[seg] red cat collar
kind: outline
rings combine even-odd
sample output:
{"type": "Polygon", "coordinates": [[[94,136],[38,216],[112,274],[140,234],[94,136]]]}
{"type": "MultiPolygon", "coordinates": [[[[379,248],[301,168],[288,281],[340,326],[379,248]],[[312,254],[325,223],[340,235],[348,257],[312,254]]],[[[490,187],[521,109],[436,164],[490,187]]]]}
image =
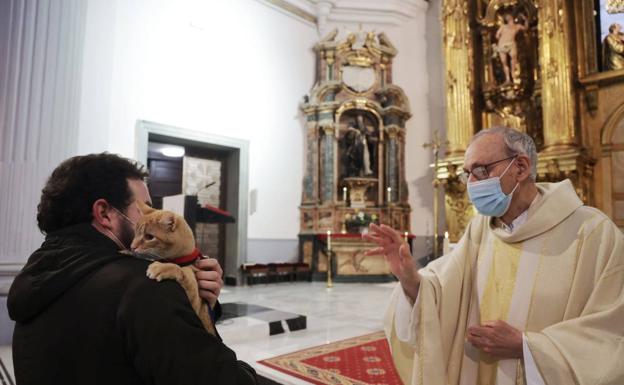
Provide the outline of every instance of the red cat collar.
{"type": "Polygon", "coordinates": [[[188,264],[193,262],[198,259],[201,258],[202,255],[199,249],[197,247],[189,254],[169,261],[179,265],[181,265],[188,264]]]}

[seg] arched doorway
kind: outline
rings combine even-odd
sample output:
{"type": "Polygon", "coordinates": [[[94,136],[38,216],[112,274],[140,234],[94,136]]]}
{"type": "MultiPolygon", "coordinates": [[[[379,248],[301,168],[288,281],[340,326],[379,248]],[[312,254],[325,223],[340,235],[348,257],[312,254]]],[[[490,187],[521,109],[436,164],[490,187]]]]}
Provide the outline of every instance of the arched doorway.
{"type": "Polygon", "coordinates": [[[602,159],[604,167],[603,177],[604,199],[605,212],[610,216],[620,229],[624,230],[624,104],[621,104],[607,121],[602,131],[602,159]]]}

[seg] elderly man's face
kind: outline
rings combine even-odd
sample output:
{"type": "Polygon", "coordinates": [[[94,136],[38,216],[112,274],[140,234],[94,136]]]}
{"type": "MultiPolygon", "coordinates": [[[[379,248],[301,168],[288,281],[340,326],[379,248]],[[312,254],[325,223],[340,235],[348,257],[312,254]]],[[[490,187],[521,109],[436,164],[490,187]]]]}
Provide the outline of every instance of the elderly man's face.
{"type": "MultiPolygon", "coordinates": [[[[464,165],[464,171],[469,172],[476,167],[487,165],[509,157],[505,150],[505,144],[501,135],[495,134],[491,134],[482,136],[474,141],[468,148],[465,154],[464,165]]],[[[510,159],[486,167],[489,174],[488,178],[500,176],[514,159],[510,159]]],[[[512,165],[510,169],[501,180],[501,186],[504,192],[508,193],[513,189],[517,182],[512,176],[511,171],[513,167],[512,165]]],[[[472,182],[476,181],[475,175],[470,175],[468,182],[472,182]]]]}

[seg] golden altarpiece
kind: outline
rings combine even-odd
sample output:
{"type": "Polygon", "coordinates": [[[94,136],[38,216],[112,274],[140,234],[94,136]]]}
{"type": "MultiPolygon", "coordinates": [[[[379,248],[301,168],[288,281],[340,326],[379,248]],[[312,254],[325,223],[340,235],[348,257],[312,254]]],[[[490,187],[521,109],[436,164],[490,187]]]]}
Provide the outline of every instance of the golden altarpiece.
{"type": "Polygon", "coordinates": [[[388,224],[405,233],[409,232],[410,211],[405,173],[405,122],[410,116],[408,101],[402,89],[392,83],[392,63],[397,51],[383,33],[377,34],[362,31],[348,34],[343,40],[337,39],[338,31],[334,30],[314,47],[317,57],[317,71],[315,85],[300,107],[305,115],[306,145],[306,162],[300,216],[299,248],[301,261],[311,264],[313,279],[325,279],[327,272],[327,233],[331,238],[331,271],[335,281],[381,281],[393,279],[382,256],[364,256],[364,252],[373,246],[362,241],[360,232],[370,221],[388,224]]]}
{"type": "MultiPolygon", "coordinates": [[[[534,138],[539,152],[538,181],[557,181],[568,178],[573,182],[580,197],[588,204],[596,206],[608,214],[620,227],[624,227],[624,68],[600,72],[604,53],[600,34],[599,3],[592,0],[443,0],[442,10],[443,48],[446,63],[447,127],[448,145],[446,155],[436,171],[445,188],[445,212],[451,240],[458,241],[474,211],[467,197],[465,186],[457,180],[462,167],[464,153],[471,137],[481,129],[498,125],[506,125],[526,132],[534,138]]],[[[617,12],[612,3],[619,1],[610,0],[610,12],[617,12]]]]}

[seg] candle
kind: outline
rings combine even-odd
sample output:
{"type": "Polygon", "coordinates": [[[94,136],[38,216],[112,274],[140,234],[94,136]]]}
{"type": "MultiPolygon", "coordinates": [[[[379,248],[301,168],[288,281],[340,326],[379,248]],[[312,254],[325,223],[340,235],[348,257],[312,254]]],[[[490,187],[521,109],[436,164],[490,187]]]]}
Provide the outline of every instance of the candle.
{"type": "Polygon", "coordinates": [[[389,204],[392,200],[392,189],[391,187],[387,187],[387,201],[389,204]]]}
{"type": "Polygon", "coordinates": [[[443,248],[443,255],[445,255],[449,253],[450,251],[450,243],[449,234],[447,230],[444,235],[443,248]]]}
{"type": "Polygon", "coordinates": [[[343,200],[346,204],[347,200],[347,187],[343,187],[343,200]]]}
{"type": "Polygon", "coordinates": [[[332,278],[331,259],[331,231],[327,229],[327,285],[326,285],[328,289],[332,288],[333,286],[332,278]]]}

